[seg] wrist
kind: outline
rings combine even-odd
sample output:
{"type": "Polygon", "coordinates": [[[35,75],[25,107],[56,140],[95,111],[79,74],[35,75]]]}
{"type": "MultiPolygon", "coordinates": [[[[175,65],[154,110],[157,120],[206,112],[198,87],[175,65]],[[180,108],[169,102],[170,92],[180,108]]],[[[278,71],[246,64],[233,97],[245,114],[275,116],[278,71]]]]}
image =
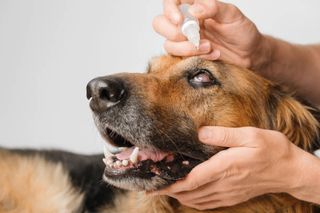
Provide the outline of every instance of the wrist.
{"type": "Polygon", "coordinates": [[[296,147],[295,153],[293,157],[294,159],[292,163],[292,167],[293,171],[292,173],[292,177],[290,181],[288,181],[289,185],[287,189],[283,191],[299,199],[306,201],[315,203],[320,204],[320,196],[315,196],[320,194],[320,182],[318,181],[320,176],[320,159],[319,159],[311,154],[297,148],[296,147]]]}
{"type": "Polygon", "coordinates": [[[252,54],[251,60],[251,64],[250,69],[259,73],[260,74],[264,75],[269,70],[272,65],[275,46],[275,42],[274,42],[272,37],[261,34],[260,35],[259,41],[257,46],[252,54]]]}

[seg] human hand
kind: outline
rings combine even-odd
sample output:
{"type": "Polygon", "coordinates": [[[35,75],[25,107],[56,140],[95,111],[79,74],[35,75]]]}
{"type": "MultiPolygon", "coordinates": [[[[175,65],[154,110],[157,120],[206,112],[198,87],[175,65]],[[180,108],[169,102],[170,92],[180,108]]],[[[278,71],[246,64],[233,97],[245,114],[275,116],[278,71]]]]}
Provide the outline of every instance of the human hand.
{"type": "Polygon", "coordinates": [[[199,139],[206,144],[225,147],[232,147],[218,153],[192,170],[184,180],[179,181],[165,189],[151,193],[158,195],[168,195],[175,198],[184,205],[201,210],[235,205],[243,202],[260,195],[268,193],[286,192],[294,195],[301,182],[302,170],[303,164],[298,160],[305,155],[310,155],[290,142],[285,135],[279,132],[275,131],[259,129],[251,127],[234,128],[216,127],[202,127],[199,132],[199,139]]]}
{"type": "Polygon", "coordinates": [[[165,50],[170,54],[178,56],[193,56],[198,55],[205,59],[212,60],[220,59],[243,67],[258,69],[266,63],[268,55],[268,44],[267,40],[257,29],[254,23],[242,14],[240,10],[233,5],[213,0],[163,0],[164,9],[163,14],[156,17],[153,22],[154,30],[167,39],[164,45],[165,50]],[[177,6],[182,3],[189,3],[193,5],[190,8],[190,13],[199,19],[201,24],[201,39],[200,46],[198,50],[189,42],[186,39],[181,32],[181,25],[183,18],[177,6]]]}

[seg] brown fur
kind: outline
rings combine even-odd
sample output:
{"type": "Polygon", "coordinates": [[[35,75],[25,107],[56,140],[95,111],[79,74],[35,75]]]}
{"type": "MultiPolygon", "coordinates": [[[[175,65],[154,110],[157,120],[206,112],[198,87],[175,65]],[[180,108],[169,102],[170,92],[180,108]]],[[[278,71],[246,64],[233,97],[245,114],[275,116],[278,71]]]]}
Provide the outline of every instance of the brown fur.
{"type": "Polygon", "coordinates": [[[54,164],[49,162],[38,156],[30,157],[25,157],[0,150],[0,154],[1,158],[0,163],[0,213],[20,213],[24,212],[31,213],[41,212],[46,213],[55,213],[59,212],[63,213],[78,212],[80,206],[83,198],[80,192],[76,190],[71,186],[69,178],[65,171],[60,164],[54,164]]]}
{"type": "MultiPolygon", "coordinates": [[[[195,130],[204,125],[213,125],[233,127],[250,126],[277,130],[285,134],[293,143],[310,152],[312,146],[319,136],[319,123],[311,113],[312,109],[300,103],[286,89],[260,77],[248,70],[220,62],[209,62],[194,58],[184,59],[167,56],[151,59],[148,70],[148,74],[117,74],[116,77],[123,79],[130,85],[131,93],[138,97],[146,114],[160,121],[156,126],[159,133],[164,133],[173,126],[187,132],[191,132],[187,117],[192,119],[195,130]],[[192,89],[185,79],[184,71],[196,67],[205,68],[211,71],[222,85],[209,89],[192,89]]],[[[60,164],[49,162],[38,156],[30,157],[15,154],[0,150],[0,213],[37,212],[76,212],[81,206],[83,195],[71,186],[69,177],[60,164]]],[[[148,196],[143,192],[118,193],[113,204],[103,206],[100,212],[125,213],[198,213],[202,212],[215,213],[304,213],[313,212],[313,204],[298,200],[286,194],[270,194],[261,196],[235,206],[205,211],[199,211],[181,205],[175,200],[166,196],[148,196]]]]}
{"type": "MultiPolygon", "coordinates": [[[[306,150],[310,150],[312,144],[319,134],[319,123],[309,111],[310,107],[304,106],[294,98],[292,94],[285,89],[247,70],[231,65],[220,63],[214,63],[188,59],[184,61],[179,58],[164,56],[152,60],[148,69],[148,77],[140,74],[119,75],[123,78],[131,82],[135,93],[147,100],[144,104],[148,110],[157,112],[166,127],[172,125],[172,120],[170,120],[171,110],[182,112],[192,118],[198,128],[204,125],[213,125],[233,127],[250,126],[277,130],[285,134],[293,143],[306,150]],[[182,71],[196,66],[209,69],[222,83],[222,89],[213,88],[209,90],[193,92],[188,84],[180,79],[182,71]]],[[[273,212],[300,213],[313,212],[313,205],[296,199],[286,194],[274,194],[270,195],[264,195],[236,206],[207,211],[211,213],[236,213],[273,212]]],[[[139,193],[132,193],[137,195],[131,197],[132,205],[128,205],[125,212],[152,212],[156,213],[169,212],[193,213],[202,212],[181,206],[173,207],[169,198],[148,197],[139,193]],[[145,208],[138,204],[143,203],[145,208]]],[[[175,119],[175,124],[184,129],[184,124],[175,119]]]]}

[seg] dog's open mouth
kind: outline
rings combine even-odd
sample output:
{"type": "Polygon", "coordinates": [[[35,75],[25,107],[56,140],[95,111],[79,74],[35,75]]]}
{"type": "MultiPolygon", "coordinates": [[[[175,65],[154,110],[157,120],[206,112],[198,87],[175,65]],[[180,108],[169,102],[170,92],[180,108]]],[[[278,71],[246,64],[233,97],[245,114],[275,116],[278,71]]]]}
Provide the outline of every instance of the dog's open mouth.
{"type": "Polygon", "coordinates": [[[190,157],[175,151],[165,152],[154,148],[151,143],[148,147],[138,147],[113,130],[107,128],[105,132],[107,140],[104,151],[105,157],[103,160],[106,166],[105,173],[104,175],[109,178],[136,178],[149,179],[155,176],[158,176],[169,181],[173,181],[178,180],[186,176],[191,170],[194,167],[202,161],[190,157]]]}

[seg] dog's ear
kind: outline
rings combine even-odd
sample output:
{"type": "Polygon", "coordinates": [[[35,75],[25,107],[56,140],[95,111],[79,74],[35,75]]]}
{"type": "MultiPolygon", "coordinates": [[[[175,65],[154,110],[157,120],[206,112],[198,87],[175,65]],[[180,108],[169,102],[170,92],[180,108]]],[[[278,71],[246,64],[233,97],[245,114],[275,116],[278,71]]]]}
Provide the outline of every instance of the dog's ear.
{"type": "Polygon", "coordinates": [[[268,108],[271,115],[271,128],[279,131],[285,134],[291,142],[302,148],[307,151],[312,152],[315,148],[318,143],[319,139],[319,130],[320,132],[319,120],[317,120],[317,114],[320,119],[320,113],[317,109],[299,102],[296,98],[294,98],[293,94],[289,92],[284,87],[274,86],[271,90],[269,98],[267,102],[268,108]]]}

